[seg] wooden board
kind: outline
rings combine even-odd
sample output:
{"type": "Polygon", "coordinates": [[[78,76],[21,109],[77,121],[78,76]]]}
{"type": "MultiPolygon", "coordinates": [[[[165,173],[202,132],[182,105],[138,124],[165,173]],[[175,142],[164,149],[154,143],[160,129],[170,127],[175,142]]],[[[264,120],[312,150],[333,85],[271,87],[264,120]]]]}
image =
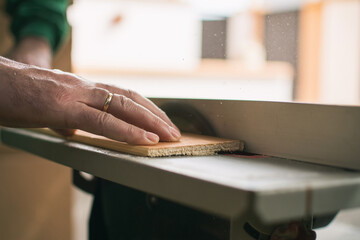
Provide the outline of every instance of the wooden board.
{"type": "MultiPolygon", "coordinates": [[[[67,138],[69,140],[83,143],[108,149],[140,156],[155,157],[182,155],[194,155],[198,156],[205,155],[213,155],[221,151],[242,151],[244,148],[244,143],[238,140],[233,140],[213,137],[186,133],[182,133],[182,138],[177,142],[160,142],[155,145],[131,145],[124,142],[120,142],[101,136],[78,130],[74,136],[67,138]]],[[[32,129],[32,130],[55,136],[60,136],[49,129],[32,129]]]]}

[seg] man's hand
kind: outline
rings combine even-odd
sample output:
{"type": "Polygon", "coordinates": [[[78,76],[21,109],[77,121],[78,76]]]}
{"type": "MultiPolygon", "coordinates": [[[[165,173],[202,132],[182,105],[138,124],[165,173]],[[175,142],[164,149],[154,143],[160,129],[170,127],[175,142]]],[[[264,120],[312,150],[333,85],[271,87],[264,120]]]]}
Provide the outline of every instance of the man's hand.
{"type": "Polygon", "coordinates": [[[154,144],[160,141],[178,141],[181,135],[179,131],[166,115],[149,100],[134,92],[103,84],[91,83],[73,74],[63,72],[59,70],[50,70],[16,62],[0,57],[0,125],[16,127],[48,127],[58,129],[81,129],[89,132],[132,144],[154,144]],[[102,111],[104,104],[109,92],[114,94],[107,112],[102,111]]]}
{"type": "MultiPolygon", "coordinates": [[[[17,45],[11,50],[9,54],[9,58],[19,62],[40,67],[45,68],[51,68],[52,64],[52,52],[50,44],[42,37],[32,36],[28,36],[21,39],[17,45]]],[[[75,129],[51,129],[54,131],[64,136],[70,136],[75,133],[75,129]]]]}
{"type": "Polygon", "coordinates": [[[20,40],[19,42],[9,54],[9,58],[13,59],[13,60],[27,64],[45,68],[51,68],[52,56],[52,51],[50,46],[48,42],[44,38],[33,36],[29,36],[20,40]]]}

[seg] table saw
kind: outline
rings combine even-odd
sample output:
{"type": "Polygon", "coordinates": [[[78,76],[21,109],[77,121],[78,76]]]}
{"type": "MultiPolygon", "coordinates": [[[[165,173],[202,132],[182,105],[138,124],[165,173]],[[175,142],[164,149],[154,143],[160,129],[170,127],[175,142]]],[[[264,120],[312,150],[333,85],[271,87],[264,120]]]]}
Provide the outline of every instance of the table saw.
{"type": "Polygon", "coordinates": [[[4,144],[24,150],[47,159],[119,184],[216,216],[229,220],[229,238],[245,240],[250,239],[268,239],[272,231],[278,226],[294,221],[303,221],[309,229],[328,225],[339,210],[360,207],[360,138],[360,107],[277,102],[220,100],[168,99],[152,99],[158,106],[162,107],[181,129],[200,133],[245,141],[245,151],[211,156],[184,156],[151,158],[134,156],[79,143],[22,129],[2,128],[1,139],[4,144]]]}

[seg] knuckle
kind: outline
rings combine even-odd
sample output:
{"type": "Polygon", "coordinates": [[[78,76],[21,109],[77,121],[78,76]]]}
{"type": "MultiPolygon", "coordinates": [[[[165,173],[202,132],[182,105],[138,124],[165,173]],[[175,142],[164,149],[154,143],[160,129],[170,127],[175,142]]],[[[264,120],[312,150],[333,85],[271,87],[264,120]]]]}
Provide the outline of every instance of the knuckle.
{"type": "Polygon", "coordinates": [[[108,91],[102,88],[98,88],[96,87],[92,89],[91,92],[91,96],[95,98],[102,98],[108,94],[108,91]]]}
{"type": "Polygon", "coordinates": [[[162,110],[160,108],[159,112],[160,110],[159,115],[161,117],[167,119],[168,117],[166,113],[162,110]]]}
{"type": "Polygon", "coordinates": [[[86,84],[85,84],[79,79],[71,75],[68,75],[71,73],[59,73],[54,79],[50,78],[46,81],[44,81],[44,87],[46,84],[46,89],[48,89],[48,91],[53,97],[56,102],[61,105],[78,100],[76,97],[77,96],[76,92],[85,88],[86,88],[86,84]]]}
{"type": "Polygon", "coordinates": [[[100,109],[102,108],[104,103],[105,103],[106,97],[107,96],[109,92],[107,90],[100,88],[94,87],[96,88],[92,88],[90,92],[90,98],[92,99],[96,99],[96,100],[94,104],[96,109],[100,109]]]}
{"type": "Polygon", "coordinates": [[[99,126],[105,126],[107,122],[108,118],[108,115],[107,114],[103,112],[99,112],[96,117],[96,122],[98,125],[99,126]]]}
{"type": "Polygon", "coordinates": [[[154,128],[155,126],[156,128],[161,126],[162,124],[163,126],[163,121],[159,118],[158,117],[154,117],[153,119],[153,123],[152,123],[154,128]]]}
{"type": "Polygon", "coordinates": [[[117,87],[109,84],[99,83],[94,83],[94,85],[96,88],[100,88],[112,93],[118,93],[117,89],[118,89],[117,87]]]}
{"type": "Polygon", "coordinates": [[[120,108],[124,110],[128,110],[129,106],[130,108],[130,103],[129,98],[126,97],[122,95],[120,95],[118,101],[120,108]]]}
{"type": "Polygon", "coordinates": [[[98,112],[95,117],[95,121],[97,129],[97,131],[100,135],[104,135],[106,126],[108,124],[109,118],[108,114],[107,114],[103,112],[98,112]]]}
{"type": "Polygon", "coordinates": [[[140,142],[142,142],[143,139],[146,138],[145,135],[146,131],[144,130],[131,125],[129,125],[126,130],[125,132],[124,141],[131,144],[136,144],[140,142]]]}
{"type": "Polygon", "coordinates": [[[130,125],[129,125],[126,130],[126,137],[127,141],[129,139],[133,139],[137,132],[134,126],[130,125]]]}
{"type": "Polygon", "coordinates": [[[127,91],[127,97],[131,99],[135,99],[139,98],[140,94],[139,94],[136,92],[130,89],[125,90],[127,91]]]}
{"type": "Polygon", "coordinates": [[[94,86],[97,88],[105,88],[105,84],[96,82],[95,84],[94,82],[94,86]]]}
{"type": "Polygon", "coordinates": [[[94,86],[98,88],[107,89],[109,89],[111,86],[108,85],[103,83],[95,83],[94,86]]]}
{"type": "Polygon", "coordinates": [[[72,85],[77,86],[84,84],[84,83],[83,79],[79,76],[73,73],[65,72],[62,71],[58,69],[51,70],[53,74],[54,72],[55,74],[55,78],[57,79],[61,79],[61,82],[72,85]]]}

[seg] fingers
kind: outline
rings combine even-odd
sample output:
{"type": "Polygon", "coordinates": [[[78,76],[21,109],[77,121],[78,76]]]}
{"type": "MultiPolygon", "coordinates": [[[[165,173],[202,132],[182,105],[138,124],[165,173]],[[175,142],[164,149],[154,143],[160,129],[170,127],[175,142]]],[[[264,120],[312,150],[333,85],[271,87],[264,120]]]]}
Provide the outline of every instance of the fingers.
{"type": "Polygon", "coordinates": [[[68,116],[71,120],[70,121],[72,128],[76,128],[99,135],[100,135],[119,141],[124,141],[130,144],[137,144],[146,145],[155,144],[159,141],[159,137],[155,134],[142,129],[133,125],[127,123],[115,117],[110,114],[93,108],[82,103],[77,103],[72,109],[72,114],[68,116]]]}
{"type": "Polygon", "coordinates": [[[130,99],[139,104],[143,106],[153,113],[158,116],[168,124],[174,128],[180,133],[179,129],[174,125],[168,117],[165,112],[164,112],[156,106],[153,102],[139,94],[131,90],[126,90],[118,88],[117,87],[104,84],[96,84],[98,87],[106,89],[111,92],[114,93],[125,96],[130,99]]]}
{"type": "Polygon", "coordinates": [[[171,126],[170,126],[162,119],[144,107],[136,103],[130,99],[126,97],[121,95],[115,94],[109,107],[107,111],[116,117],[121,119],[125,121],[148,131],[155,133],[159,136],[162,141],[177,141],[181,136],[179,132],[171,126]]]}
{"type": "MultiPolygon", "coordinates": [[[[159,109],[159,114],[163,113],[162,114],[166,116],[168,122],[167,122],[162,118],[151,111],[142,105],[123,95],[114,94],[111,101],[107,112],[111,114],[117,118],[143,129],[154,133],[158,135],[162,141],[177,141],[181,136],[180,132],[175,128],[164,112],[159,109]],[[169,122],[172,124],[167,123],[169,122]]],[[[105,101],[109,93],[108,90],[101,88],[93,88],[89,93],[85,94],[86,98],[82,101],[86,104],[99,110],[103,109],[105,101]]]]}

